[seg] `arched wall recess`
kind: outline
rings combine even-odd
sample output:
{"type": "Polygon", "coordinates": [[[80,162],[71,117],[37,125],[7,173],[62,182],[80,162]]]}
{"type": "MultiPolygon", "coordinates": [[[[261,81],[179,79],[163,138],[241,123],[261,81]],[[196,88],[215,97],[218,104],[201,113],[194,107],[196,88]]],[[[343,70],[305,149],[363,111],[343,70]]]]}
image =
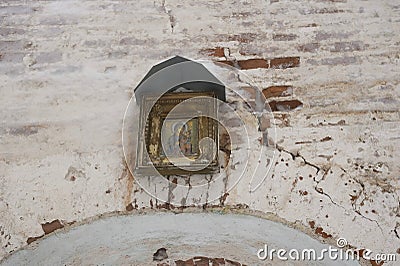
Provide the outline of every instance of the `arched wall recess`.
{"type": "MultiPolygon", "coordinates": [[[[140,215],[112,216],[71,228],[65,231],[54,233],[40,240],[34,245],[19,251],[3,261],[2,266],[15,265],[149,265],[158,265],[153,260],[153,253],[160,248],[166,248],[168,257],[161,262],[173,266],[175,261],[189,261],[193,258],[222,258],[226,261],[232,261],[239,262],[243,265],[265,265],[269,263],[276,265],[286,265],[290,262],[300,265],[338,265],[338,261],[331,260],[326,253],[323,258],[317,260],[323,249],[330,249],[329,244],[323,244],[303,233],[279,223],[253,216],[238,214],[196,213],[149,213],[140,215]],[[257,254],[260,249],[265,249],[266,244],[269,249],[283,249],[289,251],[296,248],[301,253],[303,249],[314,249],[316,254],[316,259],[298,261],[292,260],[280,260],[275,256],[273,260],[268,259],[260,260],[257,254]]],[[[340,260],[340,266],[360,265],[354,260],[340,260]]]]}

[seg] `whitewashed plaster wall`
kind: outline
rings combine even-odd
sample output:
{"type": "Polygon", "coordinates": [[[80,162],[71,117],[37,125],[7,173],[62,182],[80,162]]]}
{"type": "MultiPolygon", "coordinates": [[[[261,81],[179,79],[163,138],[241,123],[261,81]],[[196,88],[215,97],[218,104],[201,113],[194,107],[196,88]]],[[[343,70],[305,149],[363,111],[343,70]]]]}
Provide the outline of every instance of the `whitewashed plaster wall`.
{"type": "MultiPolygon", "coordinates": [[[[238,68],[263,90],[274,111],[275,123],[265,125],[267,131],[276,128],[277,136],[269,132],[269,142],[277,147],[274,166],[263,185],[254,193],[249,193],[246,177],[231,191],[221,191],[220,199],[203,207],[253,213],[282,222],[305,232],[322,241],[333,242],[343,236],[353,248],[368,248],[376,252],[400,253],[399,154],[400,6],[396,1],[315,0],[305,1],[244,1],[17,1],[0,2],[0,228],[1,258],[39,237],[57,228],[105,213],[146,208],[185,211],[177,206],[157,202],[137,185],[127,169],[123,154],[121,137],[123,116],[135,86],[154,64],[177,54],[190,58],[220,61],[238,68]]],[[[176,200],[195,207],[199,196],[176,195],[176,200]]],[[[210,185],[209,192],[214,193],[214,187],[210,185]]]]}

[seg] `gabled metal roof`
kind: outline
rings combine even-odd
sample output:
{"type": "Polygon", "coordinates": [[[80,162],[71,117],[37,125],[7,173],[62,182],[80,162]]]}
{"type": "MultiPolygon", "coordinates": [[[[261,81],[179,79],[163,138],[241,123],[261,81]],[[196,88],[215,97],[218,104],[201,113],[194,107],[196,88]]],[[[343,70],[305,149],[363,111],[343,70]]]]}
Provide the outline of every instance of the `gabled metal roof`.
{"type": "Polygon", "coordinates": [[[214,92],[218,99],[225,101],[225,85],[220,81],[210,72],[209,72],[205,66],[199,63],[180,56],[176,56],[152,67],[150,70],[134,90],[136,96],[137,102],[141,101],[143,95],[150,95],[161,96],[166,93],[171,92],[181,87],[196,92],[214,92]]]}

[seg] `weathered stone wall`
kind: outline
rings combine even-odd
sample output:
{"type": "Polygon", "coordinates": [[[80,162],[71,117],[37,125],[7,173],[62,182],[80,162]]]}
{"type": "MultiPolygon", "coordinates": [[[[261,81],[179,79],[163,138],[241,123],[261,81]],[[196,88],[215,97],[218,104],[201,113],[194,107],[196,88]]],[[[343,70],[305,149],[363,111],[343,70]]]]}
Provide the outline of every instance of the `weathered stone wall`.
{"type": "MultiPolygon", "coordinates": [[[[274,112],[277,136],[268,140],[278,146],[275,164],[266,181],[255,193],[249,193],[247,180],[243,180],[231,191],[221,194],[221,199],[208,205],[231,208],[246,208],[263,213],[330,243],[343,236],[353,248],[370,248],[375,252],[400,252],[399,159],[399,118],[400,6],[396,1],[315,0],[305,1],[245,1],[10,1],[0,3],[0,124],[0,240],[2,257],[37,237],[73,222],[104,213],[145,208],[175,208],[168,204],[156,203],[136,185],[125,164],[121,136],[123,115],[135,87],[152,65],[177,54],[194,59],[209,59],[229,64],[240,69],[262,88],[274,112]]],[[[197,202],[192,198],[186,202],[197,202]]]]}

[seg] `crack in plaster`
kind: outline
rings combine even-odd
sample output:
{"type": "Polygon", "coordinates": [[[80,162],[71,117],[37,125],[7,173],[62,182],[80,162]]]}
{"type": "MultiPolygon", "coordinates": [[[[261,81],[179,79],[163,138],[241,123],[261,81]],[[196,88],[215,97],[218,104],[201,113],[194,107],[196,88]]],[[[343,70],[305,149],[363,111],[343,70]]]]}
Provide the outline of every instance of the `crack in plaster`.
{"type": "Polygon", "coordinates": [[[210,186],[212,179],[212,175],[208,176],[211,178],[207,178],[207,174],[205,177],[205,178],[207,181],[207,188],[206,197],[205,204],[203,206],[204,209],[208,204],[209,192],[210,186]]]}
{"type": "Polygon", "coordinates": [[[328,168],[324,173],[322,178],[320,180],[316,180],[314,177],[314,182],[315,180],[316,184],[314,188],[316,192],[329,198],[330,201],[335,205],[343,209],[344,210],[346,210],[346,208],[345,208],[338,203],[334,201],[330,195],[325,192],[324,192],[323,188],[318,186],[321,181],[325,180],[325,178],[329,172],[329,170],[332,168],[328,168]]]}
{"type": "Polygon", "coordinates": [[[192,187],[190,181],[190,175],[189,175],[185,178],[186,184],[187,186],[188,184],[188,189],[185,197],[182,197],[181,202],[181,206],[183,206],[181,207],[186,206],[186,202],[189,195],[190,191],[192,187]]]}
{"type": "MultiPolygon", "coordinates": [[[[316,169],[317,170],[317,174],[321,171],[325,172],[320,180],[313,179],[316,183],[316,186],[314,187],[315,191],[322,195],[326,196],[333,204],[341,208],[346,211],[348,210],[343,206],[333,200],[331,196],[325,192],[324,191],[322,187],[318,187],[318,184],[325,179],[330,170],[332,166],[329,166],[329,168],[325,169],[309,162],[301,155],[300,155],[298,151],[296,154],[285,149],[282,146],[276,145],[277,149],[281,152],[284,152],[292,156],[292,159],[295,160],[295,158],[301,158],[305,164],[310,166],[316,169]]],[[[378,221],[365,216],[358,210],[357,211],[356,206],[353,202],[352,205],[352,210],[361,217],[365,219],[375,223],[378,227],[384,236],[384,232],[381,226],[378,222],[378,221]]],[[[365,192],[365,186],[362,182],[348,174],[346,170],[344,168],[340,167],[341,170],[345,173],[353,180],[359,184],[362,188],[361,192],[360,190],[360,195],[364,193],[364,201],[366,197],[365,192]]]]}
{"type": "Polygon", "coordinates": [[[320,167],[316,165],[311,163],[304,158],[304,156],[300,155],[300,153],[299,152],[295,153],[289,151],[285,149],[281,146],[277,144],[276,143],[276,147],[280,152],[284,152],[292,156],[292,159],[295,160],[295,158],[301,158],[305,164],[310,166],[316,169],[317,170],[316,174],[320,173],[318,172],[322,170],[323,170],[327,172],[327,170],[324,170],[324,167],[320,167]]]}
{"type": "Polygon", "coordinates": [[[167,9],[166,4],[166,0],[162,0],[161,5],[161,7],[165,14],[167,14],[169,19],[171,29],[171,33],[175,32],[174,31],[174,27],[176,26],[176,18],[177,17],[173,16],[171,8],[170,10],[167,9]]]}
{"type": "Polygon", "coordinates": [[[177,186],[177,181],[178,183],[177,177],[174,177],[172,181],[168,179],[170,182],[169,181],[168,192],[168,197],[167,204],[171,204],[171,201],[174,197],[173,191],[177,186]]]}
{"type": "Polygon", "coordinates": [[[397,231],[400,226],[400,223],[398,222],[396,222],[396,225],[394,229],[394,234],[395,232],[396,237],[400,239],[400,236],[398,231],[397,231]]]}
{"type": "MultiPolygon", "coordinates": [[[[367,196],[365,190],[365,186],[363,182],[352,176],[342,167],[339,168],[344,172],[344,173],[358,184],[360,185],[362,189],[357,196],[357,198],[363,195],[363,198],[360,204],[364,202],[367,198],[367,196]]],[[[377,220],[364,216],[357,207],[356,201],[355,201],[351,204],[355,213],[368,220],[375,223],[379,228],[383,236],[384,236],[384,232],[381,226],[378,222],[377,220]]]]}

